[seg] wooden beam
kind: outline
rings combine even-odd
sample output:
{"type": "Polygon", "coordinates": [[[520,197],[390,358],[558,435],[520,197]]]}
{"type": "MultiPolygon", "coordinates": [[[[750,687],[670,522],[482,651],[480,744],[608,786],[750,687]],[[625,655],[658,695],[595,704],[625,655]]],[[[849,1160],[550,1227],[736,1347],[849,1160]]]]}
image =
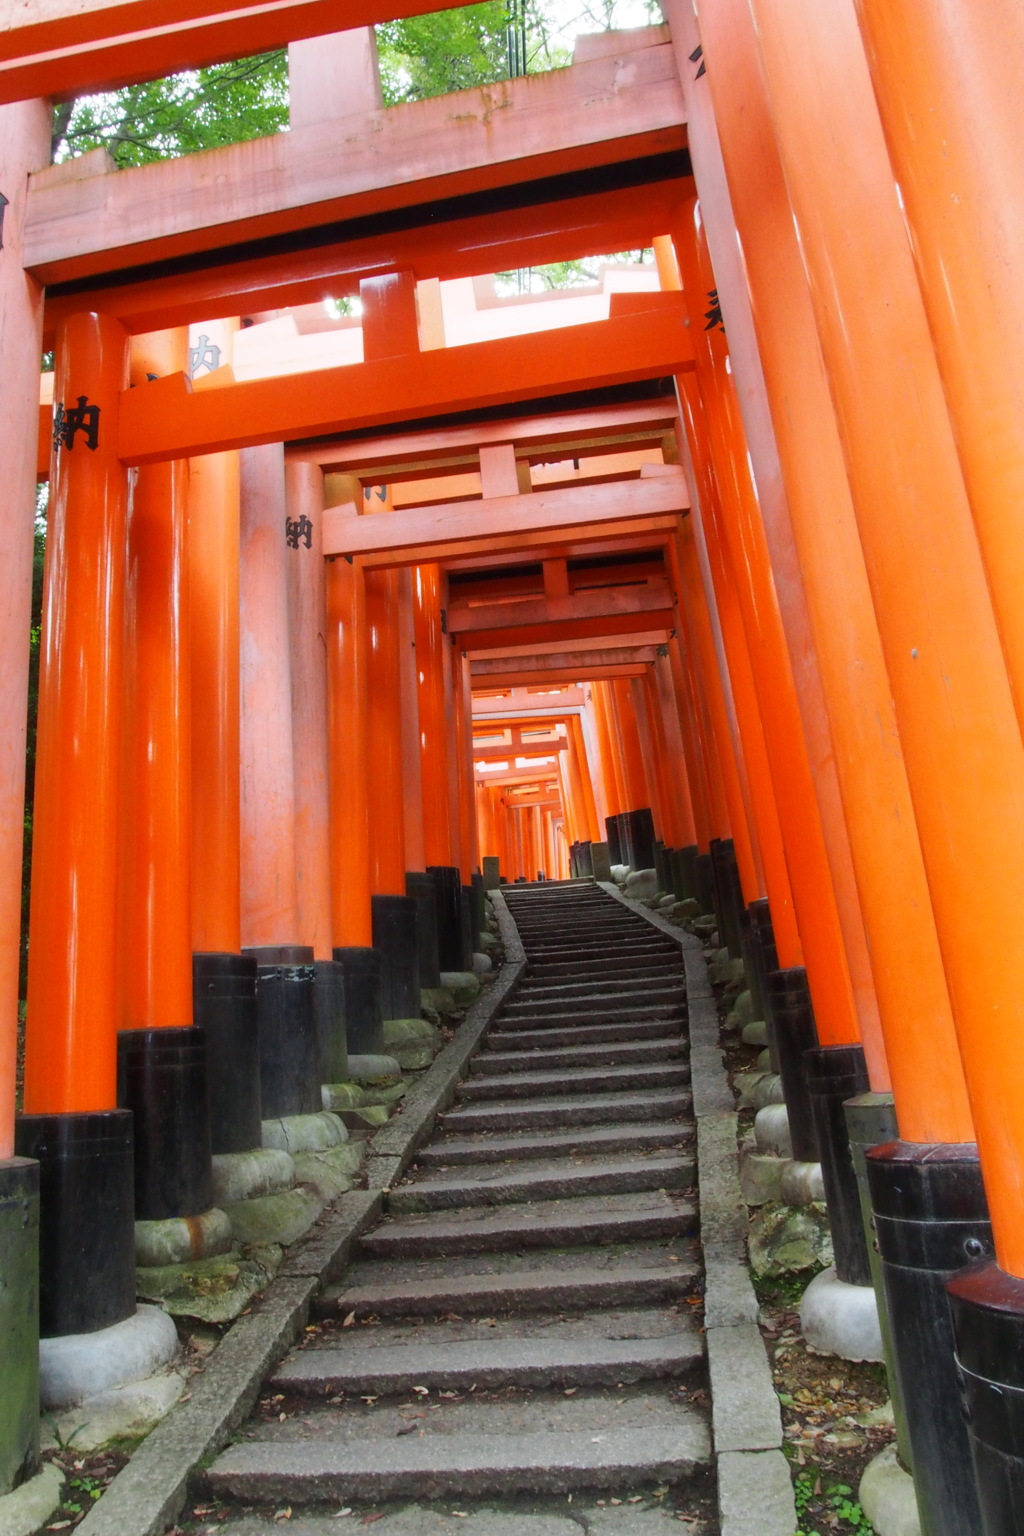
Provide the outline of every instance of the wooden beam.
{"type": "MultiPolygon", "coordinates": [[[[607,523],[581,525],[563,534],[552,534],[546,531],[527,532],[511,529],[488,538],[439,544],[432,549],[431,558],[451,570],[464,571],[539,560],[549,555],[577,558],[607,554],[610,547],[616,552],[652,550],[663,547],[678,529],[679,514],[673,513],[653,517],[611,521],[607,523]]],[[[364,568],[400,568],[408,563],[406,551],[386,552],[362,557],[364,568]]]]}
{"type": "Polygon", "coordinates": [[[613,665],[592,665],[584,669],[573,669],[565,670],[544,668],[507,674],[507,681],[516,685],[525,684],[540,686],[550,683],[557,684],[571,679],[583,682],[602,680],[642,678],[646,669],[644,665],[628,663],[613,665]]]}
{"type": "Polygon", "coordinates": [[[372,426],[676,373],[692,367],[692,349],[679,294],[612,295],[612,317],[607,321],[342,367],[192,391],[184,374],[165,377],[120,395],[118,428],[119,455],[126,464],[135,465],[372,426]]]}
{"type": "Polygon", "coordinates": [[[360,473],[378,483],[390,483],[389,472],[400,466],[423,469],[439,458],[447,468],[476,463],[480,446],[510,441],[522,457],[555,447],[571,458],[577,451],[596,452],[595,440],[603,440],[613,452],[619,449],[618,434],[647,433],[659,435],[673,431],[679,414],[674,394],[664,394],[653,399],[550,414],[527,415],[495,421],[391,433],[352,440],[292,446],[287,451],[285,460],[316,463],[327,472],[360,473]]]}
{"type": "Polygon", "coordinates": [[[439,545],[517,535],[524,532],[569,533],[582,526],[592,529],[603,522],[623,523],[633,519],[683,512],[689,504],[685,480],[680,466],[657,466],[657,474],[641,474],[636,479],[608,484],[583,484],[571,487],[396,511],[387,517],[361,517],[353,507],[334,507],[324,514],[324,555],[360,555],[383,552],[404,552],[408,564],[417,564],[433,558],[432,549],[439,545]]]}
{"type": "MultiPolygon", "coordinates": [[[[507,630],[530,629],[542,624],[555,626],[582,621],[628,621],[624,628],[637,629],[637,617],[671,610],[672,594],[666,579],[656,578],[633,586],[596,590],[562,598],[534,598],[503,603],[477,604],[450,602],[447,608],[447,625],[449,633],[457,636],[464,649],[484,647],[475,637],[500,627],[507,630]]],[[[660,619],[649,621],[652,628],[663,628],[660,619]]]]}
{"type": "Polygon", "coordinates": [[[25,230],[25,266],[50,285],[184,256],[235,246],[234,260],[255,254],[251,242],[515,184],[685,149],[681,92],[670,44],[491,85],[105,175],[68,181],[45,171],[31,182],[25,230]]]}
{"type": "MultiPolygon", "coordinates": [[[[646,649],[652,649],[666,642],[668,632],[664,630],[645,630],[630,634],[594,638],[588,641],[587,650],[599,650],[620,649],[625,646],[646,649]]],[[[484,652],[467,648],[466,653],[471,661],[532,656],[536,654],[536,647],[518,644],[501,647],[484,652]]]]}
{"type": "MultiPolygon", "coordinates": [[[[340,21],[337,0],[179,0],[17,0],[0,0],[0,104],[39,96],[67,97],[82,95],[281,47],[289,42],[337,31],[340,21]]],[[[347,29],[432,10],[437,0],[393,0],[384,7],[375,0],[346,0],[343,24],[347,29]]]]}
{"type": "Polygon", "coordinates": [[[133,334],[203,321],[211,315],[265,312],[357,293],[361,281],[387,270],[412,270],[420,280],[472,277],[480,272],[589,256],[596,250],[627,250],[650,244],[656,230],[668,227],[691,182],[674,178],[578,197],[545,199],[549,181],[526,183],[504,198],[524,199],[523,206],[502,209],[501,216],[474,211],[491,196],[470,194],[443,204],[436,220],[437,203],[404,211],[400,229],[393,214],[339,223],[326,236],[324,230],[221,247],[197,263],[173,259],[138,267],[135,273],[113,271],[51,287],[46,295],[45,334],[51,339],[59,320],[77,310],[102,310],[117,317],[133,334]]]}
{"type": "Polygon", "coordinates": [[[557,766],[553,769],[524,769],[490,773],[476,773],[476,782],[488,785],[545,784],[557,781],[557,766]]]}
{"type": "Polygon", "coordinates": [[[609,646],[576,651],[534,653],[516,657],[503,656],[482,658],[471,662],[471,678],[476,682],[495,677],[512,678],[519,672],[571,672],[578,678],[590,677],[588,668],[614,666],[636,667],[636,675],[642,675],[645,666],[656,659],[657,649],[653,646],[609,646]]]}

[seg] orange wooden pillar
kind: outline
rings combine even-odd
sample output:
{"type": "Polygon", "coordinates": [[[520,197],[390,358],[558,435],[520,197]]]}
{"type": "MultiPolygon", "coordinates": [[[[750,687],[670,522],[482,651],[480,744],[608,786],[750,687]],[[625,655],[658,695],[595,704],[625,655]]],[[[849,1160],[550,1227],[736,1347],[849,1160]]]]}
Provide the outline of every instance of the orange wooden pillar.
{"type": "Polygon", "coordinates": [[[445,707],[444,650],[447,644],[442,625],[442,577],[438,565],[420,565],[411,569],[423,812],[424,857],[426,865],[451,865],[453,861],[451,815],[449,788],[449,756],[452,748],[451,725],[445,707]]]}
{"type": "Polygon", "coordinates": [[[717,134],[707,106],[696,127],[695,152],[702,163],[718,155],[718,134],[743,251],[746,274],[819,663],[829,702],[839,779],[872,957],[883,1032],[901,1132],[908,1141],[969,1141],[972,1127],[892,699],[811,303],[773,132],[754,33],[738,0],[722,0],[702,10],[702,34],[709,57],[728,53],[729,69],[714,72],[710,91],[719,108],[717,134]]]}
{"type": "MultiPolygon", "coordinates": [[[[725,336],[718,328],[699,330],[695,337],[697,373],[721,499],[722,520],[713,531],[727,548],[734,573],[742,572],[738,595],[758,697],[778,811],[820,1042],[827,1046],[858,1041],[860,1031],[844,932],[841,924],[788,653],[777,606],[767,546],[749,470],[746,442],[728,369],[725,336]]],[[[692,319],[699,319],[697,296],[714,288],[696,207],[691,204],[673,232],[686,292],[694,295],[692,319]]]]}
{"type": "Polygon", "coordinates": [[[670,661],[666,647],[660,649],[651,671],[651,689],[658,713],[660,734],[664,745],[666,767],[675,801],[677,821],[675,846],[680,848],[697,844],[696,813],[689,769],[689,756],[685,749],[680,710],[675,693],[670,661]]]}
{"type": "Polygon", "coordinates": [[[405,865],[407,871],[423,873],[426,868],[421,740],[419,722],[419,693],[415,633],[415,611],[413,591],[413,573],[406,567],[398,572],[399,651],[401,695],[403,817],[405,841],[405,865]]]}
{"type": "MultiPolygon", "coordinates": [[[[0,611],[4,665],[0,673],[0,720],[4,721],[0,749],[0,1164],[13,1156],[14,1136],[25,805],[26,730],[33,557],[33,528],[39,412],[39,360],[42,348],[43,289],[24,272],[21,258],[29,174],[48,165],[50,157],[51,107],[42,100],[0,106],[0,182],[8,202],[4,210],[3,255],[0,259],[0,333],[3,337],[4,363],[0,386],[0,420],[4,425],[4,472],[0,488],[0,568],[3,572],[4,598],[0,611]]],[[[36,1406],[30,1405],[25,1420],[34,1445],[38,1446],[36,1406]]],[[[7,1447],[0,1448],[0,1490],[8,1491],[7,1447]]],[[[20,1476],[20,1460],[16,1455],[9,1475],[20,1476]]]]}
{"type": "Polygon", "coordinates": [[[903,202],[921,290],[1020,720],[1024,720],[1024,542],[1020,537],[1019,511],[1024,494],[1024,293],[1014,277],[1024,241],[1024,182],[1019,148],[1024,138],[1024,101],[1020,87],[1024,42],[1020,8],[1010,0],[954,1],[939,8],[873,0],[855,0],[883,127],[903,202]]]}
{"type": "Polygon", "coordinates": [[[328,733],[325,570],[322,552],[322,524],[324,505],[324,478],[319,466],[301,463],[285,464],[287,590],[294,775],[297,941],[313,948],[316,960],[330,960],[332,951],[328,769],[328,733]]]}
{"type": "MultiPolygon", "coordinates": [[[[118,954],[121,1028],[133,1030],[187,1026],[192,1023],[191,840],[191,745],[187,531],[188,462],[175,461],[138,470],[129,519],[125,619],[123,791],[121,797],[118,954]]],[[[144,390],[149,377],[181,372],[186,367],[187,332],[169,331],[135,338],[131,351],[132,386],[144,390]]]]}
{"type": "Polygon", "coordinates": [[[296,865],[296,807],[288,601],[285,482],[282,446],[273,444],[243,450],[240,457],[241,530],[240,536],[241,860],[241,921],[243,946],[256,948],[297,944],[299,929],[296,865]]]}
{"type": "MultiPolygon", "coordinates": [[[[1024,1277],[1024,1235],[1020,1192],[1024,1182],[1024,1054],[1019,986],[1022,945],[1016,913],[1024,896],[1024,751],[988,582],[964,486],[916,273],[852,7],[834,0],[824,5],[753,3],[776,133],[832,394],[892,691],[972,1111],[999,1264],[1009,1275],[1024,1277]],[[791,91],[795,70],[804,88],[791,91]]],[[[955,1405],[911,1423],[919,1494],[929,1528],[941,1533],[982,1528],[957,1396],[953,1341],[944,1306],[927,1317],[914,1367],[932,1374],[932,1402],[955,1405]]],[[[984,1219],[980,1186],[966,1205],[972,1170],[971,1148],[943,1150],[944,1181],[933,1176],[937,1158],[931,1145],[901,1143],[869,1158],[874,1208],[897,1196],[908,1215],[923,1211],[984,1219]]],[[[910,1333],[893,1311],[894,1335],[909,1342],[910,1333]]]]}
{"type": "Polygon", "coordinates": [[[635,721],[649,803],[654,821],[656,838],[668,844],[668,813],[660,763],[657,757],[652,724],[648,712],[646,692],[640,679],[628,679],[628,689],[632,716],[635,721]]]}
{"type": "Polygon", "coordinates": [[[129,476],[117,459],[114,432],[119,392],[128,384],[128,337],[119,323],[102,315],[76,315],[60,327],[54,399],[63,407],[65,428],[53,460],[41,657],[24,1106],[30,1115],[113,1109],[116,1103],[116,891],[121,778],[120,745],[123,689],[123,613],[129,476]],[[74,424],[67,424],[68,410],[81,412],[74,424]]]}
{"type": "MultiPolygon", "coordinates": [[[[369,947],[372,942],[368,791],[366,768],[368,719],[367,696],[367,633],[363,569],[339,557],[326,562],[329,761],[332,932],[335,947],[369,947]]],[[[327,504],[332,506],[335,488],[327,476],[327,504]]]]}
{"type": "Polygon", "coordinates": [[[453,648],[452,663],[452,677],[454,704],[455,737],[454,764],[458,798],[459,865],[463,886],[468,887],[479,862],[478,858],[473,794],[474,770],[472,754],[472,699],[470,665],[468,657],[453,648]]]}
{"type": "Polygon", "coordinates": [[[592,696],[609,816],[620,814],[625,807],[622,788],[617,749],[613,734],[613,726],[610,716],[607,685],[603,680],[592,683],[592,696]]]}
{"type": "MultiPolygon", "coordinates": [[[[192,876],[191,897],[193,949],[198,952],[237,953],[241,947],[240,906],[240,830],[239,453],[226,451],[189,461],[189,527],[187,540],[190,630],[192,876]]],[[[205,347],[215,347],[217,364],[230,360],[230,345],[236,322],[220,322],[202,327],[202,353],[211,358],[205,347]]],[[[193,344],[200,350],[198,331],[193,344]]]]}
{"type": "Polygon", "coordinates": [[[627,810],[634,810],[650,806],[650,790],[647,784],[637,722],[628,680],[616,678],[610,684],[612,714],[620,746],[627,810]]]}
{"type": "Polygon", "coordinates": [[[569,751],[575,763],[578,776],[585,831],[584,837],[594,841],[602,840],[604,830],[599,821],[593,782],[582,724],[579,715],[571,715],[567,722],[569,751]]]}
{"type": "MultiPolygon", "coordinates": [[[[723,788],[731,788],[730,810],[750,819],[731,823],[755,828],[765,892],[769,900],[780,967],[787,968],[803,964],[803,949],[799,933],[774,786],[768,762],[760,710],[736,589],[722,541],[715,536],[718,490],[711,462],[702,403],[693,378],[681,381],[680,400],[692,448],[695,510],[685,522],[678,544],[686,599],[702,649],[702,663],[709,679],[718,668],[720,708],[715,735],[728,742],[731,727],[735,732],[734,765],[742,761],[750,811],[742,801],[740,779],[723,774],[723,788]],[[733,721],[725,717],[725,680],[733,706],[733,721]],[[719,655],[711,622],[713,613],[721,648],[719,655]]],[[[751,878],[737,845],[737,856],[745,895],[751,878]]],[[[728,752],[722,752],[723,767],[729,762],[728,752]]]]}
{"type": "Polygon", "coordinates": [[[97,1331],[132,1316],[135,1308],[132,1123],[117,1105],[117,891],[124,658],[124,605],[130,477],[116,455],[116,431],[120,394],[128,386],[128,337],[120,323],[102,314],[76,314],[60,325],[56,344],[55,415],[40,672],[24,1102],[16,1143],[21,1154],[44,1161],[49,1193],[41,1208],[40,1248],[45,1258],[39,1322],[44,1336],[97,1331]],[[79,1159],[85,1146],[101,1200],[83,1202],[79,1159]],[[83,1276],[104,1274],[105,1286],[83,1286],[83,1276]]]}
{"type": "Polygon", "coordinates": [[[405,895],[405,873],[404,799],[402,781],[401,661],[399,651],[399,599],[398,572],[371,570],[364,573],[367,635],[367,721],[366,764],[370,841],[371,890],[376,894],[405,895]]]}

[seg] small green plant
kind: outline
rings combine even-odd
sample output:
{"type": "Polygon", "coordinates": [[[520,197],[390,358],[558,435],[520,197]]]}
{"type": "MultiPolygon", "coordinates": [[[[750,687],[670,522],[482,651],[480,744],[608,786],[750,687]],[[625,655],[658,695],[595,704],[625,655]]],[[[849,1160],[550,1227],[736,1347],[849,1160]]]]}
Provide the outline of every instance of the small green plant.
{"type": "Polygon", "coordinates": [[[794,1536],[809,1536],[804,1518],[826,1515],[829,1528],[842,1532],[842,1536],[874,1536],[874,1529],[849,1486],[841,1483],[822,1485],[821,1474],[812,1468],[802,1468],[796,1474],[794,1480],[795,1505],[798,1518],[798,1529],[794,1536]]]}

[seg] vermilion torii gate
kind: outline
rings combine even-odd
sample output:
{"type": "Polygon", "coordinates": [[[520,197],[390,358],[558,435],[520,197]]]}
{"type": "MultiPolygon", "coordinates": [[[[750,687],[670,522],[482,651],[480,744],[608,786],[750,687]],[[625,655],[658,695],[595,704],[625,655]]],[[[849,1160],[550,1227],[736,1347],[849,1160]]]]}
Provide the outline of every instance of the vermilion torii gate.
{"type": "MultiPolygon", "coordinates": [[[[1014,1402],[1024,1303],[1024,1045],[1019,998],[1024,850],[1018,487],[1024,467],[1017,228],[1021,218],[1021,15],[1003,0],[664,0],[668,28],[585,41],[572,68],[441,101],[383,110],[365,74],[342,118],[331,84],[368,53],[357,33],[320,37],[336,13],[321,0],[158,0],[77,6],[0,5],[0,412],[7,448],[0,533],[5,664],[0,822],[0,1136],[5,1200],[32,1200],[36,1163],[12,1157],[32,492],[40,466],[39,354],[55,344],[54,406],[44,413],[51,482],[37,770],[24,1109],[17,1145],[40,1162],[44,1185],[44,1344],[123,1322],[134,1312],[133,1217],[206,1217],[212,1209],[190,951],[210,952],[210,986],[245,990],[257,960],[281,973],[365,962],[408,917],[406,876],[435,868],[453,892],[471,883],[479,857],[473,781],[473,687],[584,683],[593,751],[570,726],[558,805],[575,838],[598,817],[653,810],[661,837],[717,860],[732,839],[738,905],[769,941],[777,1016],[814,1018],[818,1075],[893,1093],[897,1139],[871,1154],[869,1172],[920,1505],[931,1536],[1011,1531],[1023,1496],[1017,1434],[981,1411],[993,1397],[1014,1402]],[[100,158],[49,168],[49,97],[114,85],[287,42],[301,114],[289,134],[118,174],[100,158]],[[612,294],[604,320],[443,346],[434,286],[510,266],[655,244],[661,293],[612,294]],[[236,319],[360,292],[362,360],[246,379],[182,367],[194,323],[226,351],[236,319]],[[673,448],[628,469],[545,485],[530,467],[549,449],[564,466],[636,428],[673,448]],[[480,489],[398,505],[387,461],[419,483],[469,453],[480,489]],[[181,1079],[171,1115],[136,1086],[160,1067],[181,1079]],[[974,1420],[972,1447],[958,1415],[953,1322],[974,1420]],[[93,1236],[60,1223],[76,1206],[98,1213],[93,1236]],[[97,1156],[108,1184],[75,1181],[97,1156]],[[611,559],[615,581],[578,579],[611,559]]],[[[13,1486],[35,1463],[31,1245],[25,1244],[8,1378],[18,1381],[0,1480],[13,1486]]],[[[248,1137],[280,1085],[249,1062],[248,1137]]],[[[345,11],[357,29],[389,17],[364,4],[345,11]]],[[[834,1228],[843,1230],[839,1185],[829,1189],[834,1228]]],[[[531,809],[530,859],[544,844],[531,809]]]]}

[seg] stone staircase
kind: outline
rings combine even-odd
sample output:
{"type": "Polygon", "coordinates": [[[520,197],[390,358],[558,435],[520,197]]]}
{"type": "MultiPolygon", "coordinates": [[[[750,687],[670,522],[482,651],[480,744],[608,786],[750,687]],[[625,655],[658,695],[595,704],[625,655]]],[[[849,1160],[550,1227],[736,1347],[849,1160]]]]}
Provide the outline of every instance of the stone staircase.
{"type": "Polygon", "coordinates": [[[361,1238],[359,1259],[315,1303],[316,1326],[266,1383],[260,1409],[207,1472],[207,1486],[243,1521],[250,1507],[325,1522],[358,1504],[372,1510],[382,1532],[410,1530],[408,1500],[423,1508],[423,1531],[448,1530],[446,1510],[470,1530],[527,1536],[538,1509],[572,1510],[577,1529],[642,1536],[671,1519],[700,1534],[716,1529],[708,1517],[709,1409],[700,1307],[699,1247],[683,975],[678,946],[589,881],[505,888],[529,963],[520,988],[498,1015],[436,1137],[422,1149],[408,1177],[388,1194],[386,1218],[361,1238]]]}

